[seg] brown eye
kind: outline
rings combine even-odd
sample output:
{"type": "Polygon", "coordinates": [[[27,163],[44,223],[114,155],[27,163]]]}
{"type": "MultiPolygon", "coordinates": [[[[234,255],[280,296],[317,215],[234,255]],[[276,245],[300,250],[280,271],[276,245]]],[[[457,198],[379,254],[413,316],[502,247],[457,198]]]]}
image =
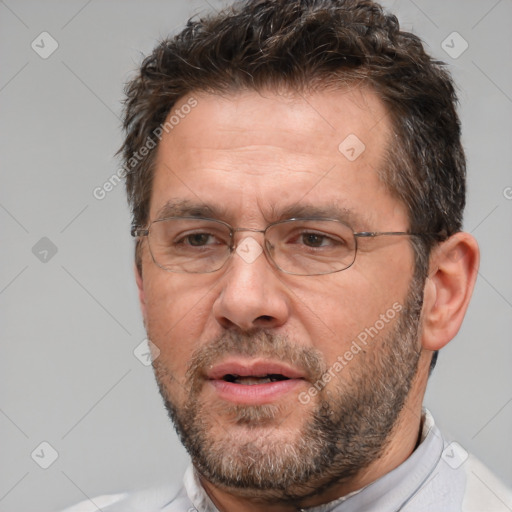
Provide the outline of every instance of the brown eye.
{"type": "Polygon", "coordinates": [[[306,245],[310,247],[320,247],[328,243],[327,237],[323,235],[321,235],[317,233],[306,233],[302,235],[302,242],[306,245]]]}
{"type": "Polygon", "coordinates": [[[194,246],[198,247],[199,246],[209,245],[208,244],[209,241],[211,243],[210,239],[214,240],[214,237],[212,235],[205,233],[194,233],[196,234],[189,235],[185,237],[185,240],[188,245],[194,246]]]}

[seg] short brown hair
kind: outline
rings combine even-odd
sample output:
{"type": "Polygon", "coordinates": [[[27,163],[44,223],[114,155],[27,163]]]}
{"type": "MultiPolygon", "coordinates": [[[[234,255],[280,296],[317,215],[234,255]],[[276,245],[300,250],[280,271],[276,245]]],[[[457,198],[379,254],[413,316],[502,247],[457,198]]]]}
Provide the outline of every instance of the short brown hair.
{"type": "MultiPolygon", "coordinates": [[[[387,163],[381,177],[395,196],[405,204],[408,210],[411,232],[441,233],[444,238],[460,230],[465,202],[465,159],[460,139],[460,125],[456,110],[456,95],[452,81],[443,64],[427,55],[418,36],[400,30],[397,18],[384,12],[381,6],[370,0],[247,0],[203,19],[190,20],[182,33],[161,42],[143,62],[138,75],[127,85],[124,118],[126,137],[121,150],[124,160],[127,193],[133,216],[133,227],[144,226],[148,221],[155,152],[150,150],[142,159],[132,159],[143,145],[153,139],[178,100],[196,91],[219,92],[283,87],[299,91],[361,83],[375,91],[386,106],[392,121],[393,133],[387,152],[387,163]]],[[[429,253],[437,237],[413,240],[416,257],[416,271],[426,277],[429,253]]]]}

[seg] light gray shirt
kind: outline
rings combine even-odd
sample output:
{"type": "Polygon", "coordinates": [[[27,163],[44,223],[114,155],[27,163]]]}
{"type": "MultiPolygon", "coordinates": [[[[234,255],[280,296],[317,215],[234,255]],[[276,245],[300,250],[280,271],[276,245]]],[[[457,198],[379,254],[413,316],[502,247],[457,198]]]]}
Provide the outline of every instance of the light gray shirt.
{"type": "MultiPolygon", "coordinates": [[[[323,505],[301,510],[310,512],[512,512],[512,490],[499,481],[480,461],[468,453],[456,442],[449,443],[444,440],[429,411],[424,411],[423,428],[420,443],[411,456],[398,467],[367,486],[344,497],[323,505]]],[[[172,487],[154,488],[137,492],[103,496],[76,505],[62,512],[97,512],[99,508],[104,512],[219,512],[201,485],[194,469],[190,466],[184,476],[183,486],[178,489],[172,487]]]]}

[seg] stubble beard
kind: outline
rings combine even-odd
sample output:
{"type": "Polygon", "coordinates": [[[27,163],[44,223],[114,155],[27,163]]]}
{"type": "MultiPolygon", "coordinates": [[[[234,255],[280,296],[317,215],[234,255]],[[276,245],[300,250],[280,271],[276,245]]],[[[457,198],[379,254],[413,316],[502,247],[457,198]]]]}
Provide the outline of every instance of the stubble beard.
{"type": "Polygon", "coordinates": [[[298,346],[287,338],[261,329],[250,334],[226,332],[219,338],[193,355],[187,374],[186,399],[183,404],[176,405],[167,390],[178,384],[158,360],[153,363],[157,382],[170,418],[197,471],[206,480],[237,495],[249,497],[264,501],[296,503],[343,481],[348,481],[382,455],[397,419],[404,405],[417,371],[420,352],[418,339],[422,301],[422,287],[413,282],[405,304],[392,329],[383,337],[376,337],[367,350],[359,353],[328,386],[318,392],[317,400],[309,403],[307,408],[297,400],[296,404],[250,406],[218,403],[206,403],[200,399],[205,369],[225,355],[234,355],[266,357],[286,362],[305,371],[310,382],[317,382],[328,369],[319,351],[298,346]],[[300,407],[305,411],[301,426],[294,431],[286,427],[287,417],[300,407]],[[342,375],[349,370],[349,383],[342,375]]]}

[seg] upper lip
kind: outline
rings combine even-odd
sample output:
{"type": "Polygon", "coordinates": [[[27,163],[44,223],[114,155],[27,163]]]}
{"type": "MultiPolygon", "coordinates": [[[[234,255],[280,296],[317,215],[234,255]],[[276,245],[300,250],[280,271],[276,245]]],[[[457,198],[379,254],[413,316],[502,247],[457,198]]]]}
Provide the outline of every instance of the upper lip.
{"type": "Polygon", "coordinates": [[[298,369],[280,362],[260,359],[254,360],[232,359],[216,364],[207,370],[206,375],[209,380],[217,380],[222,379],[227,375],[235,375],[241,377],[263,377],[267,375],[281,375],[289,379],[304,379],[306,374],[298,369]]]}

